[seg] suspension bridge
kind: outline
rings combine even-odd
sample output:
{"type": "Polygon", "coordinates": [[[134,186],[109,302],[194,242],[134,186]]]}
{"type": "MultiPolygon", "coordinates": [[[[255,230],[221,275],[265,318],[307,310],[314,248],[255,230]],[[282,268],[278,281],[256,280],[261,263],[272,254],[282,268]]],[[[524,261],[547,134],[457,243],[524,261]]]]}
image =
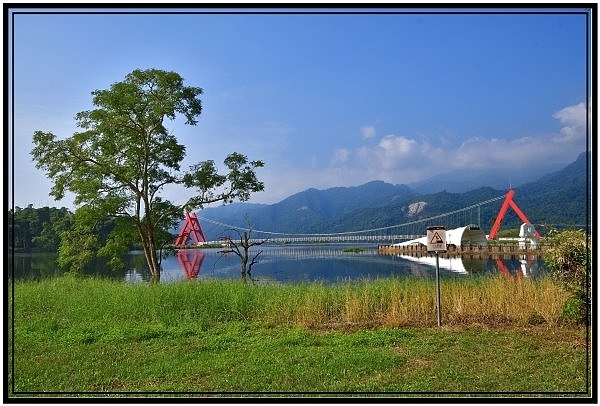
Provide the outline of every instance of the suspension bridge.
{"type": "Polygon", "coordinates": [[[175,243],[176,246],[184,246],[191,236],[197,245],[208,244],[222,244],[229,236],[216,241],[206,241],[198,220],[216,225],[223,228],[224,233],[228,230],[236,230],[240,232],[248,232],[250,236],[249,242],[264,241],[275,244],[331,243],[363,243],[375,242],[385,244],[390,244],[415,239],[425,236],[427,227],[437,225],[443,225],[447,228],[456,228],[471,225],[481,227],[482,215],[485,211],[484,219],[490,219],[497,210],[497,205],[492,205],[497,201],[505,199],[492,230],[494,234],[498,229],[506,211],[509,206],[514,209],[524,222],[529,222],[512,200],[514,190],[510,190],[506,194],[437,215],[388,226],[350,231],[330,233],[296,233],[262,230],[224,223],[209,218],[198,216],[194,213],[186,213],[186,220],[175,243]]]}

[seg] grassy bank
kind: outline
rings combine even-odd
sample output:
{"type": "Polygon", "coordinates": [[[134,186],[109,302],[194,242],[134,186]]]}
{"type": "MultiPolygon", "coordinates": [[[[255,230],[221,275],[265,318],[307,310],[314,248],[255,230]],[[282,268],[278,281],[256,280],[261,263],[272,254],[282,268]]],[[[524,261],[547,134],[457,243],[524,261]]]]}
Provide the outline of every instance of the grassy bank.
{"type": "Polygon", "coordinates": [[[586,394],[586,329],[562,323],[561,310],[567,294],[549,281],[514,280],[499,278],[444,281],[442,288],[443,328],[436,328],[435,285],[432,280],[385,280],[335,286],[315,285],[252,286],[235,281],[199,281],[157,285],[130,285],[104,280],[63,277],[42,282],[15,282],[14,297],[14,343],[9,333],[9,351],[14,350],[14,371],[9,371],[10,386],[17,394],[129,392],[259,392],[400,392],[408,395],[433,392],[586,394]]]}

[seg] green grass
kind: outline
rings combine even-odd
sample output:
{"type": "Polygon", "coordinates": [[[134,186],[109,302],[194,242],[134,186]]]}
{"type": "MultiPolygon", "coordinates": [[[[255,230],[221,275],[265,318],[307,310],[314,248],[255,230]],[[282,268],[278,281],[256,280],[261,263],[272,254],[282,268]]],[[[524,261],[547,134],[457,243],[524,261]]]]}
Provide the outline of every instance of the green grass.
{"type": "Polygon", "coordinates": [[[489,280],[446,282],[447,313],[443,312],[444,328],[435,327],[435,311],[429,298],[431,281],[386,280],[333,286],[315,284],[254,286],[235,281],[199,281],[157,285],[130,285],[106,280],[62,277],[41,282],[15,282],[14,292],[10,292],[9,315],[14,303],[14,326],[9,324],[9,356],[14,362],[14,370],[8,370],[10,396],[115,395],[132,392],[162,395],[173,393],[233,396],[235,392],[292,395],[302,392],[312,394],[345,392],[410,396],[450,395],[465,392],[473,396],[520,396],[530,394],[537,396],[586,396],[588,389],[586,328],[566,323],[538,312],[543,304],[518,304],[529,317],[513,316],[509,301],[540,297],[558,292],[542,282],[489,280]],[[464,306],[492,295],[484,317],[465,315],[464,306]],[[405,307],[417,311],[419,306],[432,315],[417,322],[403,314],[405,307]],[[462,301],[463,313],[459,318],[451,305],[462,301]],[[501,287],[507,291],[503,295],[490,290],[501,287]]]}

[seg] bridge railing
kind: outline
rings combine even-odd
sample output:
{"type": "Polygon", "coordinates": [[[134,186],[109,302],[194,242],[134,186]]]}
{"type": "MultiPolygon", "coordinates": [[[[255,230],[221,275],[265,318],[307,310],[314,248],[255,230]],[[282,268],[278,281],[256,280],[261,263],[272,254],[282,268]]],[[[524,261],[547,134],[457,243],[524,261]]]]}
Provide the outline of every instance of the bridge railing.
{"type": "Polygon", "coordinates": [[[259,239],[261,238],[251,239],[251,241],[267,241],[273,243],[280,243],[284,244],[297,243],[317,243],[340,242],[392,242],[405,241],[421,237],[424,235],[406,234],[400,235],[334,235],[291,237],[282,237],[259,239]]]}
{"type": "MultiPolygon", "coordinates": [[[[306,244],[315,243],[338,243],[367,242],[388,243],[405,241],[422,237],[425,235],[417,234],[396,234],[394,235],[324,235],[280,237],[272,238],[253,238],[248,241],[251,242],[259,242],[266,241],[267,244],[295,244],[302,243],[306,244]]],[[[219,245],[224,243],[223,239],[216,241],[207,241],[205,245],[219,245]]]]}

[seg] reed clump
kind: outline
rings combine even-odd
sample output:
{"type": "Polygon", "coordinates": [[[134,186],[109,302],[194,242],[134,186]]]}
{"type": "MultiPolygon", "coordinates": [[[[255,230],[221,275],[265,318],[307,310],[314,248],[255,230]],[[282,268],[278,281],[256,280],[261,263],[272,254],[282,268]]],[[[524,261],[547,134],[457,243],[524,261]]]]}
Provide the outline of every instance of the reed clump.
{"type": "MultiPolygon", "coordinates": [[[[49,281],[33,282],[15,282],[9,300],[14,301],[14,321],[17,326],[20,319],[37,319],[44,324],[53,320],[56,326],[77,324],[93,330],[95,326],[117,325],[121,323],[166,326],[186,325],[193,329],[218,323],[234,321],[324,329],[353,329],[365,327],[420,327],[435,326],[437,322],[435,280],[408,278],[369,280],[328,285],[318,283],[296,284],[247,284],[241,281],[219,280],[202,280],[154,285],[135,285],[107,280],[64,276],[49,281]]],[[[552,326],[567,322],[562,316],[564,304],[571,297],[565,289],[551,279],[534,280],[525,278],[517,280],[501,276],[464,279],[441,280],[442,321],[444,325],[461,326],[477,325],[494,326],[525,326],[541,324],[552,326]]]]}

